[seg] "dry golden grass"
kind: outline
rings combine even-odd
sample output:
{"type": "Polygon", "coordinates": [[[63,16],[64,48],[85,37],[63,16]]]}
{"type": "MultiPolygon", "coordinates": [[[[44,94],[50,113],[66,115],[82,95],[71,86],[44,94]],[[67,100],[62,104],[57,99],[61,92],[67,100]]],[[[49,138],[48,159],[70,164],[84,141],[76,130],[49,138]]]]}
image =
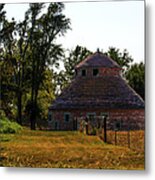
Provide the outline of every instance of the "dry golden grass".
{"type": "Polygon", "coordinates": [[[108,143],[112,144],[116,144],[120,146],[131,147],[129,148],[137,151],[143,151],[144,149],[144,131],[140,130],[138,131],[117,131],[116,134],[116,140],[115,137],[115,132],[113,131],[108,131],[107,134],[107,139],[108,143]]]}
{"type": "Polygon", "coordinates": [[[144,149],[139,150],[131,149],[121,146],[117,146],[109,144],[105,144],[99,137],[95,136],[87,136],[78,132],[54,132],[32,131],[24,129],[21,133],[17,134],[9,135],[0,134],[1,144],[1,166],[14,167],[29,167],[68,168],[86,168],[109,169],[135,169],[144,170],[144,149]]]}

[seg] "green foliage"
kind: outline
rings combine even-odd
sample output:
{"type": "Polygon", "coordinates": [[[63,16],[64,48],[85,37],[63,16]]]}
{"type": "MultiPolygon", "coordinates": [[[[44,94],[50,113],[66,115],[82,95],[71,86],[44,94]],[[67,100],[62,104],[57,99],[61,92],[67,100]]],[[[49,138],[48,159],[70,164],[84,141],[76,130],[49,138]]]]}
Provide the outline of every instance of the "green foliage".
{"type": "Polygon", "coordinates": [[[126,73],[125,76],[128,81],[129,85],[144,99],[145,97],[145,66],[142,62],[138,64],[138,63],[133,64],[126,73]]]}
{"type": "Polygon", "coordinates": [[[35,129],[36,117],[36,111],[39,92],[40,89],[44,79],[44,73],[47,67],[47,65],[52,65],[52,67],[57,66],[58,64],[58,60],[62,57],[63,53],[63,50],[60,44],[56,44],[55,40],[56,40],[58,36],[63,36],[70,27],[70,21],[62,12],[65,6],[61,3],[50,3],[47,9],[46,13],[42,14],[39,13],[43,10],[44,4],[36,3],[33,4],[30,4],[30,8],[29,9],[28,14],[31,24],[30,32],[30,36],[29,37],[30,41],[29,45],[32,52],[33,52],[31,56],[32,64],[31,88],[31,110],[30,117],[31,125],[31,129],[35,129]]]}
{"type": "Polygon", "coordinates": [[[5,114],[4,110],[0,110],[0,119],[5,118],[6,118],[6,114],[5,114]]]}
{"type": "Polygon", "coordinates": [[[12,133],[16,133],[20,131],[21,129],[22,131],[22,128],[18,123],[9,121],[7,118],[4,118],[0,119],[0,133],[7,133],[5,134],[9,133],[8,134],[12,133]]]}
{"type": "Polygon", "coordinates": [[[18,124],[22,124],[25,115],[24,110],[30,100],[31,110],[26,114],[27,118],[30,118],[33,123],[33,128],[31,125],[31,128],[35,129],[35,122],[36,118],[42,112],[39,117],[44,119],[47,113],[43,113],[47,108],[48,110],[49,102],[53,99],[55,87],[54,88],[50,71],[50,68],[52,73],[54,67],[58,68],[59,62],[63,55],[63,49],[60,44],[56,43],[57,38],[64,35],[70,27],[70,21],[63,13],[64,7],[64,3],[49,3],[46,7],[44,3],[30,3],[29,8],[25,13],[25,17],[23,21],[17,22],[13,17],[12,20],[8,20],[4,10],[4,4],[0,4],[0,46],[4,48],[0,48],[0,64],[1,76],[0,78],[2,90],[1,97],[1,103],[2,107],[9,118],[17,119],[18,124]],[[39,108],[41,112],[37,112],[39,108]],[[45,106],[41,105],[45,103],[45,106]]]}
{"type": "Polygon", "coordinates": [[[133,61],[133,59],[129,54],[129,53],[125,48],[122,53],[121,51],[120,53],[120,49],[118,49],[114,47],[109,47],[108,51],[104,53],[106,54],[104,55],[106,55],[110,57],[119,64],[123,71],[123,77],[125,72],[127,69],[128,69],[133,61]]]}

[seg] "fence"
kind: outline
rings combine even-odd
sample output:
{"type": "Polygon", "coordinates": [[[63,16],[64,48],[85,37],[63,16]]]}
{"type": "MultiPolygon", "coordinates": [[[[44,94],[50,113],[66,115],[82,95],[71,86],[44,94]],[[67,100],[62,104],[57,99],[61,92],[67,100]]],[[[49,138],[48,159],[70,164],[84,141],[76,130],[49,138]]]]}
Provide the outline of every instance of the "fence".
{"type": "MultiPolygon", "coordinates": [[[[107,132],[107,143],[109,143],[115,145],[123,146],[136,150],[144,150],[144,131],[142,130],[137,130],[121,131],[114,131],[110,130],[108,131],[107,132]]],[[[103,133],[99,133],[101,134],[98,134],[100,138],[104,141],[104,137],[103,133]]]]}
{"type": "Polygon", "coordinates": [[[139,150],[144,150],[144,130],[138,129],[136,128],[135,123],[133,123],[127,124],[127,121],[119,120],[115,120],[113,123],[113,125],[107,126],[109,123],[110,122],[102,117],[99,116],[95,118],[97,119],[91,119],[91,120],[86,117],[82,117],[78,118],[78,129],[82,132],[88,135],[98,135],[104,142],[109,143],[115,145],[124,146],[132,149],[139,150]],[[122,123],[117,123],[120,122],[122,123]],[[105,126],[106,123],[106,128],[105,126]]]}

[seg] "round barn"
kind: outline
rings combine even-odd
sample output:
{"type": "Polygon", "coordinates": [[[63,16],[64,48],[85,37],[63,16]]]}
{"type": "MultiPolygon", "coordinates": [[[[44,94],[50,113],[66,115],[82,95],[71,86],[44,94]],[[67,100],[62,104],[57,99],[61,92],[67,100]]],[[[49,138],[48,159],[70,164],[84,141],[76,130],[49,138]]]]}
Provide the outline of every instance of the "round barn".
{"type": "Polygon", "coordinates": [[[144,102],[140,96],[128,85],[125,79],[121,75],[121,69],[119,65],[114,61],[110,58],[106,56],[101,52],[97,51],[97,52],[89,56],[81,62],[75,67],[75,76],[70,84],[55,100],[49,108],[49,119],[48,117],[49,128],[53,130],[75,130],[79,128],[78,121],[79,117],[86,117],[91,120],[97,121],[97,117],[103,117],[107,116],[107,128],[110,129],[118,128],[124,129],[128,128],[139,129],[144,129],[145,122],[144,117],[144,102]]]}

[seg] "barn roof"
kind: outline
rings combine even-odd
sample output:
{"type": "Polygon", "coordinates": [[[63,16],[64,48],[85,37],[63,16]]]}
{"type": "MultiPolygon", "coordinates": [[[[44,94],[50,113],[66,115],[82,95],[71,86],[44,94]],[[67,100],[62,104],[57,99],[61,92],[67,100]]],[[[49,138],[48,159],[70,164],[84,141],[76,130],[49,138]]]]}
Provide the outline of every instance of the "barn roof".
{"type": "Polygon", "coordinates": [[[76,68],[87,67],[105,67],[109,68],[120,67],[118,64],[109,57],[104,55],[104,54],[100,52],[97,52],[89,56],[81,62],[74,68],[78,69],[76,68]]]}
{"type": "MultiPolygon", "coordinates": [[[[63,90],[63,91],[56,99],[52,104],[53,105],[49,108],[52,110],[59,110],[84,109],[93,108],[93,109],[97,108],[98,109],[135,109],[144,108],[144,102],[140,96],[131,88],[123,78],[119,75],[108,74],[103,76],[95,77],[90,76],[82,77],[77,76],[67,88],[63,90]]],[[[114,61],[108,58],[99,53],[94,53],[94,54],[90,56],[80,63],[77,67],[78,68],[83,66],[94,67],[93,62],[96,66],[100,66],[98,65],[109,67],[111,70],[111,67],[119,67],[114,61]],[[98,58],[101,57],[101,59],[98,58]]]]}

